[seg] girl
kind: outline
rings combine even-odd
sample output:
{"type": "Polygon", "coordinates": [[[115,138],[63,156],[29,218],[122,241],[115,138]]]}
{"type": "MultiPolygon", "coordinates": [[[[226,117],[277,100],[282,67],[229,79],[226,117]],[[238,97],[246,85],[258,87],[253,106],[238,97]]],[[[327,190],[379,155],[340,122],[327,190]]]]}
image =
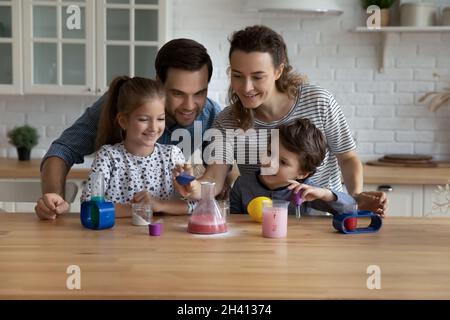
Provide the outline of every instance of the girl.
{"type": "Polygon", "coordinates": [[[93,174],[97,172],[104,173],[105,199],[115,203],[116,217],[122,217],[131,216],[131,203],[140,202],[152,203],[154,212],[165,212],[177,214],[190,212],[193,208],[193,203],[174,198],[174,190],[171,177],[171,171],[175,165],[185,161],[182,151],[178,147],[171,145],[162,145],[155,142],[163,134],[165,126],[165,96],[163,87],[160,83],[153,80],[138,77],[130,78],[126,76],[121,76],[112,81],[100,119],[96,144],[98,150],[93,164],[91,173],[82,194],[82,201],[90,201],[93,174]]]}
{"type": "MultiPolygon", "coordinates": [[[[383,192],[362,192],[362,165],[355,150],[356,146],[340,107],[331,94],[319,86],[307,84],[304,77],[294,72],[287,55],[286,44],[280,35],[266,26],[255,25],[233,33],[230,42],[229,58],[231,81],[229,91],[230,106],[226,107],[216,118],[214,126],[226,135],[226,131],[238,129],[246,130],[250,128],[261,130],[273,129],[297,118],[307,118],[324,133],[329,147],[326,156],[312,179],[319,186],[333,189],[338,191],[342,190],[341,171],[348,192],[355,197],[361,209],[375,211],[381,214],[387,209],[387,198],[383,192]]],[[[237,159],[237,151],[232,141],[225,139],[226,143],[225,155],[222,160],[223,164],[210,164],[200,180],[216,181],[216,193],[221,191],[230,164],[237,159]]],[[[194,181],[190,185],[183,187],[176,185],[182,196],[199,197],[199,181],[194,181]]],[[[238,163],[240,174],[252,173],[259,169],[260,161],[253,163],[238,163]]],[[[248,143],[245,148],[246,158],[257,151],[257,145],[248,143]]],[[[189,170],[189,165],[184,168],[177,168],[175,174],[183,170],[189,170]]]]}

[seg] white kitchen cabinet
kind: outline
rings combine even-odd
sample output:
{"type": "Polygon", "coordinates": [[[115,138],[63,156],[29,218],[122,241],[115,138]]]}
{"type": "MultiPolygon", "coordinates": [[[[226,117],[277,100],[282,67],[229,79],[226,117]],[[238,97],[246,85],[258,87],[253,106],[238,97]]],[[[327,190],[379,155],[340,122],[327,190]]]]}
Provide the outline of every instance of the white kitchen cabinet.
{"type": "Polygon", "coordinates": [[[364,191],[383,191],[387,194],[389,202],[388,216],[410,216],[419,217],[423,216],[424,202],[423,196],[424,190],[424,185],[402,185],[392,184],[388,185],[370,184],[364,184],[364,191]]]}
{"type": "Polygon", "coordinates": [[[0,82],[0,93],[20,93],[22,90],[22,76],[21,51],[22,35],[20,19],[21,13],[21,8],[20,1],[14,0],[8,1],[0,0],[0,82]]]}
{"type": "MultiPolygon", "coordinates": [[[[4,211],[9,212],[34,212],[34,208],[37,202],[12,202],[0,201],[0,212],[4,211]]],[[[80,212],[80,205],[81,207],[80,199],[81,193],[85,182],[84,179],[75,179],[71,178],[66,181],[76,183],[78,187],[78,191],[74,201],[70,205],[69,212],[73,212],[77,213],[80,212]]],[[[4,179],[0,179],[3,182],[12,182],[16,181],[27,182],[31,182],[33,183],[40,182],[40,179],[36,178],[6,178],[4,179]]]]}
{"type": "Polygon", "coordinates": [[[158,49],[167,39],[167,22],[168,0],[45,0],[23,0],[24,74],[23,72],[24,93],[63,94],[101,94],[106,91],[109,84],[113,78],[119,75],[154,77],[154,60],[158,49]]]}
{"type": "Polygon", "coordinates": [[[94,47],[94,3],[90,1],[63,1],[59,0],[49,1],[23,0],[24,42],[24,87],[25,93],[64,94],[88,93],[95,87],[94,67],[95,52],[94,47]]]}

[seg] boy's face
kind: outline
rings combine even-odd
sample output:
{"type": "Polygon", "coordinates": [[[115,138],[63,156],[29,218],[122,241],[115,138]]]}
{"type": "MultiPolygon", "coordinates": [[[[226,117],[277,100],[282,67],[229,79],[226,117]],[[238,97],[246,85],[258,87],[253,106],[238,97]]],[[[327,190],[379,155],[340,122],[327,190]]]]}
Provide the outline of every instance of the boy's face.
{"type": "Polygon", "coordinates": [[[260,177],[267,186],[272,189],[285,186],[289,184],[288,180],[292,180],[303,179],[307,177],[310,173],[303,172],[300,166],[298,154],[292,152],[288,150],[280,143],[279,146],[279,167],[278,172],[274,175],[261,175],[260,177]]]}

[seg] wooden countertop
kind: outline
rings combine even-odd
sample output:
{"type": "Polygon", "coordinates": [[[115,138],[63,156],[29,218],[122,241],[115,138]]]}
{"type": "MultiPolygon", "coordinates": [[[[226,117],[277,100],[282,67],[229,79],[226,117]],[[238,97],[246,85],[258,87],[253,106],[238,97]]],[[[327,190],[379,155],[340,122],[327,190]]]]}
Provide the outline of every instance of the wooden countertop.
{"type": "Polygon", "coordinates": [[[450,177],[450,168],[421,168],[399,167],[390,167],[380,166],[364,165],[364,184],[413,184],[436,185],[443,185],[449,183],[450,177]]]}
{"type": "Polygon", "coordinates": [[[165,217],[162,237],[149,237],[147,228],[131,226],[130,219],[118,219],[115,228],[99,231],[82,228],[77,214],[69,214],[55,221],[39,221],[34,214],[17,214],[0,214],[0,299],[104,299],[337,299],[450,299],[450,218],[386,218],[382,230],[373,234],[346,235],[335,233],[329,217],[304,218],[300,221],[289,219],[288,237],[283,239],[269,239],[261,237],[261,225],[251,221],[247,215],[231,215],[228,234],[208,236],[193,235],[186,232],[187,217],[165,217]],[[81,268],[81,290],[66,290],[67,268],[72,264],[81,268]],[[367,267],[377,264],[381,269],[381,289],[367,290],[367,267]]]}
{"type": "MultiPolygon", "coordinates": [[[[40,167],[41,159],[33,159],[29,161],[19,161],[15,159],[0,158],[0,178],[40,178],[40,167]]],[[[73,168],[69,171],[68,178],[71,179],[87,179],[90,169],[77,169],[73,168]]]]}
{"type": "MultiPolygon", "coordinates": [[[[448,183],[450,178],[450,168],[413,168],[391,167],[381,167],[364,165],[364,183],[369,184],[428,184],[435,185],[448,183]]],[[[40,178],[40,159],[35,159],[28,161],[20,161],[13,159],[0,158],[0,178],[40,178]]],[[[76,179],[87,179],[90,169],[72,168],[69,174],[69,178],[76,179]]]]}

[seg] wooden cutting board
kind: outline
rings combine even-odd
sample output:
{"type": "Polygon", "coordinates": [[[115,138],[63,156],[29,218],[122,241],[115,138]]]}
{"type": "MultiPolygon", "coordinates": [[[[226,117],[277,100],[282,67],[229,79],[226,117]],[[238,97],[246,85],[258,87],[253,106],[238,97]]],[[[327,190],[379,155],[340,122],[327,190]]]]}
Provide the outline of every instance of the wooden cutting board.
{"type": "Polygon", "coordinates": [[[391,163],[416,164],[427,164],[432,162],[433,161],[427,160],[421,160],[403,159],[393,159],[379,158],[378,161],[382,162],[391,163]]]}
{"type": "Polygon", "coordinates": [[[373,160],[375,161],[369,161],[365,163],[368,165],[376,166],[395,167],[406,167],[427,168],[445,168],[450,167],[450,161],[431,161],[424,163],[411,163],[389,162],[385,162],[377,160],[373,160]]]}
{"type": "Polygon", "coordinates": [[[393,160],[398,161],[396,160],[415,161],[428,161],[432,160],[433,157],[431,155],[421,154],[388,154],[383,157],[383,158],[387,160],[393,160]]]}

